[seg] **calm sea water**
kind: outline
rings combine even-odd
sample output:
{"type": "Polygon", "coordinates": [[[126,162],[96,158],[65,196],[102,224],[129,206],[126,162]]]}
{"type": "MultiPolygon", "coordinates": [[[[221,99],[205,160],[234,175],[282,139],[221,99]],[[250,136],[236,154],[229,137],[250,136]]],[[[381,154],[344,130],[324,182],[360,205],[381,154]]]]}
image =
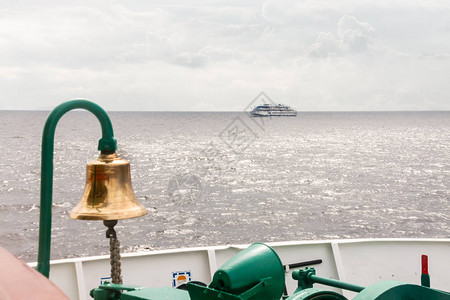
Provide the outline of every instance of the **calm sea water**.
{"type": "MultiPolygon", "coordinates": [[[[133,184],[137,197],[149,210],[148,216],[119,222],[117,229],[123,252],[138,250],[271,241],[381,237],[446,238],[450,237],[450,112],[300,113],[298,117],[265,119],[253,119],[242,113],[110,112],[119,148],[118,153],[131,162],[133,184]]],[[[0,244],[26,261],[37,261],[41,134],[48,112],[23,112],[0,111],[0,244]]],[[[86,112],[76,111],[64,116],[58,125],[55,140],[54,199],[52,242],[52,259],[89,255],[108,254],[109,248],[103,224],[98,221],[79,221],[68,219],[68,213],[81,197],[85,178],[85,163],[98,155],[96,150],[101,128],[96,119],[86,112]]]]}

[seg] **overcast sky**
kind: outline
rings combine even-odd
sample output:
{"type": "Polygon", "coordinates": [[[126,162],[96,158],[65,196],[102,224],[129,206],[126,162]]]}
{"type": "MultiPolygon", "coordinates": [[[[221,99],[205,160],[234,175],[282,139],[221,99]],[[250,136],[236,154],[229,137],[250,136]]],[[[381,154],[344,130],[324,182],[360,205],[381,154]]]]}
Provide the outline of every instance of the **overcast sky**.
{"type": "Polygon", "coordinates": [[[54,0],[32,1],[4,1],[0,6],[0,109],[50,109],[64,101],[79,98],[92,100],[108,110],[130,110],[167,111],[178,110],[207,111],[242,111],[262,90],[275,102],[288,104],[301,111],[370,110],[450,110],[450,1],[381,0],[311,1],[279,0],[255,1],[129,1],[60,1],[54,0]]]}

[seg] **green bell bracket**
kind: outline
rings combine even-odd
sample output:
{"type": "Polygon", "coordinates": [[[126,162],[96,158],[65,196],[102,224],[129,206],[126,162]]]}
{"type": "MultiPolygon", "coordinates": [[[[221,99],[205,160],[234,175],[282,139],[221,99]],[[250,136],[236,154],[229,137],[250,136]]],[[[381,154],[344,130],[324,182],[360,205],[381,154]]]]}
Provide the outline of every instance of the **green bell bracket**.
{"type": "Polygon", "coordinates": [[[37,270],[45,276],[49,278],[50,264],[52,205],[53,175],[53,164],[54,138],[56,126],[61,117],[69,111],[76,109],[84,109],[94,114],[100,122],[102,131],[102,137],[99,141],[98,149],[104,153],[113,153],[117,148],[117,143],[114,137],[112,125],[110,120],[106,112],[101,107],[94,103],[86,100],[73,100],[64,103],[58,106],[51,112],[46,121],[43,133],[42,142],[41,177],[40,212],[39,241],[37,270]]]}

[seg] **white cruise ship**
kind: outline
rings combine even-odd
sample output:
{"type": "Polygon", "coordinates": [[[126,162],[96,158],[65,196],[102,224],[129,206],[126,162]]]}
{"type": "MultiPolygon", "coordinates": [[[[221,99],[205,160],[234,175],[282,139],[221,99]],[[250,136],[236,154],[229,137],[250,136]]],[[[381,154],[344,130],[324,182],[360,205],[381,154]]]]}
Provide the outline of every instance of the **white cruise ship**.
{"type": "Polygon", "coordinates": [[[297,116],[297,111],[289,106],[281,104],[276,105],[270,104],[263,104],[256,107],[250,112],[252,116],[256,117],[275,116],[297,116]]]}

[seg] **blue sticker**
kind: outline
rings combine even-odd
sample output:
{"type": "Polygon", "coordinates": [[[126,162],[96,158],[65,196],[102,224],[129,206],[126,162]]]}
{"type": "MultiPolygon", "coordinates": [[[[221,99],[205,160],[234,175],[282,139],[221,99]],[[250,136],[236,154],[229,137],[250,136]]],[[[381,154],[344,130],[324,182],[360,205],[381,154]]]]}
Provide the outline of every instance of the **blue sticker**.
{"type": "MultiPolygon", "coordinates": [[[[112,283],[112,277],[101,277],[100,280],[100,285],[102,285],[106,282],[112,283]]],[[[123,279],[123,276],[121,276],[121,279],[123,279]]]]}
{"type": "Polygon", "coordinates": [[[112,278],[110,277],[101,277],[100,281],[100,285],[104,285],[102,284],[107,281],[109,282],[112,282],[112,278]]]}
{"type": "Polygon", "coordinates": [[[191,271],[178,271],[176,272],[172,272],[172,287],[177,287],[190,281],[191,281],[191,271]]]}

